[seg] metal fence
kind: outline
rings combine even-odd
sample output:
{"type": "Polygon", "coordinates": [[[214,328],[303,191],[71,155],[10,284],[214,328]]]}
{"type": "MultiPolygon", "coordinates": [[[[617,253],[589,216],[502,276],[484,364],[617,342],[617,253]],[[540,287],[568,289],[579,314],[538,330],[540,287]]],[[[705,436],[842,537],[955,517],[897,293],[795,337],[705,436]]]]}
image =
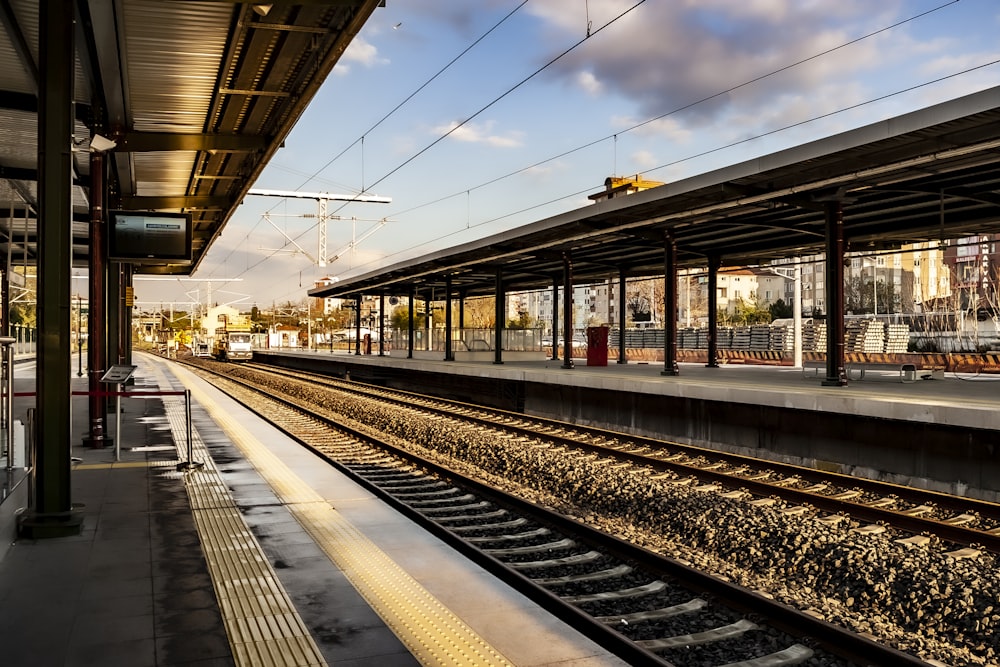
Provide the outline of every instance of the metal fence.
{"type": "MultiPolygon", "coordinates": [[[[496,338],[494,328],[464,328],[452,330],[452,348],[453,352],[474,351],[484,352],[494,350],[496,338]]],[[[541,352],[543,348],[542,329],[504,329],[501,333],[501,350],[506,351],[518,351],[541,352]]],[[[444,352],[446,347],[447,333],[445,329],[434,329],[430,331],[424,330],[414,330],[413,349],[420,351],[433,351],[444,352]]],[[[409,343],[409,332],[405,329],[393,329],[387,333],[388,342],[393,350],[407,350],[409,343]]]]}

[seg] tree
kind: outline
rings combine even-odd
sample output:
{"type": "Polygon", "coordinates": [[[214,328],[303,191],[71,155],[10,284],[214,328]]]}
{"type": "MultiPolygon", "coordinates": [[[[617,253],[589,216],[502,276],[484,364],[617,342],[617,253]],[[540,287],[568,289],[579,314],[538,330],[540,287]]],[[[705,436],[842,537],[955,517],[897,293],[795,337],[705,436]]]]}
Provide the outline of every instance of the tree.
{"type": "Polygon", "coordinates": [[[769,309],[761,307],[755,297],[746,301],[741,298],[737,298],[733,315],[729,318],[731,322],[738,325],[769,324],[772,320],[771,314],[769,309]]]}
{"type": "Polygon", "coordinates": [[[473,328],[486,329],[493,328],[495,324],[495,297],[479,297],[467,300],[464,308],[465,321],[464,323],[467,328],[473,328]]]}
{"type": "Polygon", "coordinates": [[[785,319],[793,317],[794,314],[792,304],[786,304],[783,299],[779,299],[768,306],[771,318],[771,321],[778,319],[785,319]]]}
{"type": "Polygon", "coordinates": [[[532,328],[535,324],[534,318],[526,311],[521,311],[516,318],[512,318],[508,319],[506,326],[507,329],[519,329],[523,330],[532,328]]]}
{"type": "Polygon", "coordinates": [[[36,309],[34,304],[20,303],[10,305],[10,323],[16,325],[32,328],[36,327],[36,309]]]}
{"type": "MultiPolygon", "coordinates": [[[[398,330],[408,330],[410,321],[409,314],[409,308],[406,306],[397,306],[392,312],[390,318],[391,328],[398,330]]],[[[423,329],[426,325],[426,315],[420,312],[415,312],[414,323],[414,329],[423,329]]]]}
{"type": "Polygon", "coordinates": [[[863,276],[845,277],[845,312],[859,314],[887,314],[900,312],[901,295],[895,290],[895,286],[886,280],[880,279],[875,282],[869,277],[863,276]]]}

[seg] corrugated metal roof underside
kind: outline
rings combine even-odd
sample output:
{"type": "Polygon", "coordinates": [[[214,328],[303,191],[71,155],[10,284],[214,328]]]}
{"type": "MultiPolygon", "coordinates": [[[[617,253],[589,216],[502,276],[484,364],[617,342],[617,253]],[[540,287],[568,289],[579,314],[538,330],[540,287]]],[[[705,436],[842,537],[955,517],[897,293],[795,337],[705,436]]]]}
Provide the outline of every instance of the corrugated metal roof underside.
{"type": "Polygon", "coordinates": [[[898,248],[902,244],[1000,231],[1000,87],[695,177],[584,207],[513,230],[362,274],[342,276],[330,286],[310,290],[309,295],[355,297],[359,294],[442,295],[448,279],[457,295],[493,295],[497,269],[501,267],[505,289],[542,289],[562,280],[564,257],[570,258],[574,282],[585,283],[617,278],[621,270],[629,277],[663,275],[665,234],[676,240],[680,267],[704,267],[712,254],[728,265],[751,264],[824,252],[827,202],[838,199],[843,204],[844,232],[850,248],[870,250],[898,248]]]}
{"type": "MultiPolygon", "coordinates": [[[[93,132],[117,141],[108,166],[109,196],[104,208],[192,212],[195,223],[194,261],[191,265],[141,266],[140,273],[191,274],[350,42],[379,3],[375,0],[344,0],[334,3],[275,3],[266,17],[255,13],[249,3],[142,0],[91,0],[77,3],[77,64],[74,78],[76,109],[74,176],[79,188],[74,194],[73,265],[86,267],[89,250],[89,140],[93,132]]],[[[16,239],[11,248],[15,264],[34,265],[36,252],[37,170],[38,6],[37,0],[8,0],[1,13],[5,30],[0,33],[0,175],[5,187],[0,187],[0,253],[7,253],[6,239],[23,235],[26,217],[30,228],[28,246],[16,239]]]]}

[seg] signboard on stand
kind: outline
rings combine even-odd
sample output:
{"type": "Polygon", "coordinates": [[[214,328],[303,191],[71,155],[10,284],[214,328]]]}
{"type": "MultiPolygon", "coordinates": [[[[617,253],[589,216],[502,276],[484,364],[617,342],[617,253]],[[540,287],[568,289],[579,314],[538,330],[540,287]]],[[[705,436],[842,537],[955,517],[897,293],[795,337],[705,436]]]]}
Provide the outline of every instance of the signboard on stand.
{"type": "Polygon", "coordinates": [[[104,374],[101,379],[101,382],[116,385],[116,406],[115,459],[117,462],[120,458],[121,432],[121,385],[130,380],[137,367],[136,365],[125,365],[112,365],[104,374]]]}

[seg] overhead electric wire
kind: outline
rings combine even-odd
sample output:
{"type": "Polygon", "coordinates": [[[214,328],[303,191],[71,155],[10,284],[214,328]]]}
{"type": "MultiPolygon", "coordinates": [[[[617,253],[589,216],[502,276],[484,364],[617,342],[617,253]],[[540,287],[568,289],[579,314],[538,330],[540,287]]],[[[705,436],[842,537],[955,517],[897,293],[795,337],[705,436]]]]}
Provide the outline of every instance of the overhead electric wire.
{"type": "MultiPolygon", "coordinates": [[[[430,84],[450,68],[484,39],[491,34],[510,18],[529,1],[523,0],[519,4],[501,19],[471,43],[443,67],[407,96],[350,144],[321,167],[310,175],[300,172],[293,172],[308,177],[294,190],[299,190],[312,181],[317,179],[320,174],[334,162],[341,157],[389,118],[430,84]]],[[[315,224],[293,238],[297,241],[317,225],[315,224]]],[[[222,262],[223,266],[236,251],[235,247],[222,262]]],[[[274,256],[280,250],[275,250],[262,261],[274,256]]],[[[257,266],[262,262],[258,262],[244,271],[244,273],[257,266]]],[[[248,232],[244,240],[250,237],[248,232]]],[[[272,211],[278,204],[267,211],[272,211]]],[[[260,220],[251,231],[259,225],[260,220]]]]}
{"type": "MultiPolygon", "coordinates": [[[[681,158],[647,170],[651,172],[721,151],[768,136],[855,109],[959,76],[1000,63],[1000,58],[992,61],[971,67],[960,71],[876,97],[826,113],[796,122],[736,141],[681,158]]],[[[425,241],[418,245],[393,253],[389,256],[398,255],[439,240],[466,232],[470,229],[494,223],[505,218],[549,205],[553,203],[594,191],[592,186],[567,194],[486,220],[425,241]]],[[[436,200],[441,201],[457,195],[436,200]]]]}
{"type": "MultiPolygon", "coordinates": [[[[444,197],[397,212],[396,215],[411,212],[490,185],[600,143],[747,86],[931,14],[959,2],[952,0],[943,4],[794,62],[721,91],[684,105],[615,133],[587,143],[530,165],[444,197]]],[[[396,166],[369,186],[374,187],[388,178],[523,85],[586,41],[645,2],[641,0],[637,3],[571,46],[426,146],[396,166]]],[[[847,107],[811,118],[655,167],[652,171],[710,154],[817,120],[879,101],[998,63],[993,61],[890,93],[847,107]]],[[[430,79],[419,87],[365,132],[365,136],[376,128],[525,4],[525,0],[430,79]]],[[[514,215],[588,192],[593,188],[588,188],[482,222],[436,238],[437,240],[514,215]]],[[[320,173],[362,139],[363,135],[312,175],[309,180],[317,178],[320,173]]],[[[246,269],[244,273],[255,268],[278,252],[274,251],[246,269]]]]}
{"type": "Polygon", "coordinates": [[[609,135],[602,137],[495,178],[446,196],[396,213],[397,215],[413,211],[490,185],[599,144],[620,135],[625,134],[667,117],[733,92],[839,50],[855,44],[958,3],[959,0],[950,1],[921,13],[873,31],[866,34],[761,75],[666,112],[609,135]]]}
{"type": "Polygon", "coordinates": [[[442,74],[483,40],[498,28],[526,4],[529,0],[523,0],[521,3],[463,50],[429,79],[423,83],[398,104],[364,132],[353,142],[321,167],[299,187],[303,187],[316,177],[344,154],[360,142],[368,135],[442,74]]]}
{"type": "Polygon", "coordinates": [[[588,31],[587,35],[573,44],[510,88],[479,109],[470,116],[453,127],[426,146],[405,160],[373,183],[371,187],[378,185],[427,151],[470,122],[503,99],[552,65],[567,55],[589,39],[610,26],[646,2],[646,0],[640,0],[610,20],[594,31],[588,31]]]}
{"type": "MultiPolygon", "coordinates": [[[[490,102],[460,123],[442,135],[371,184],[369,188],[377,185],[404,167],[431,148],[474,119],[579,46],[592,36],[603,30],[646,2],[646,0],[640,0],[631,7],[622,12],[596,30],[591,32],[584,38],[578,41],[490,102]]],[[[527,2],[526,0],[513,10],[498,23],[445,67],[449,67],[484,37],[491,32],[527,2]]],[[[248,272],[277,253],[275,251],[247,269],[248,272]]],[[[397,109],[410,99],[421,89],[427,85],[428,81],[395,108],[397,109]]],[[[341,204],[334,212],[340,211],[352,201],[348,201],[341,204]]],[[[394,109],[375,125],[372,129],[389,117],[394,109]]],[[[326,164],[320,171],[333,162],[335,158],[326,164]]],[[[362,139],[358,138],[352,146],[362,139]]],[[[338,156],[343,154],[348,148],[344,150],[338,156]]]]}

